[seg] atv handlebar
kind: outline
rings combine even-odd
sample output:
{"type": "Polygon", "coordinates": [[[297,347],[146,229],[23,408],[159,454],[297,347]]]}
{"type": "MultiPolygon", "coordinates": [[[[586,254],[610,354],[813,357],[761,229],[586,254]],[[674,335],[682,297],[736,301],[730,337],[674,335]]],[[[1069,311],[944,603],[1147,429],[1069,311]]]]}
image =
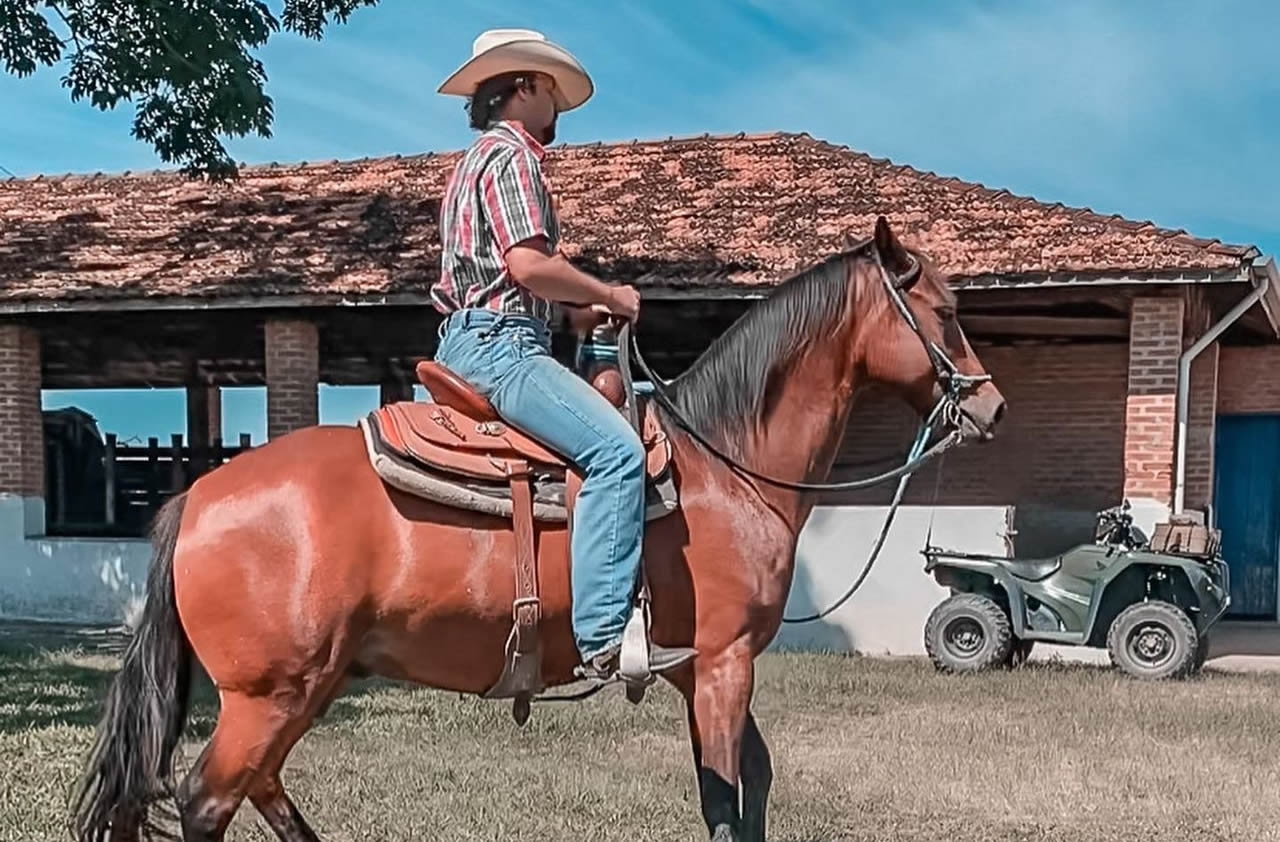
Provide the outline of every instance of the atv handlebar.
{"type": "Polygon", "coordinates": [[[1134,528],[1130,502],[1126,499],[1121,505],[1102,510],[1097,514],[1097,527],[1095,531],[1095,537],[1099,544],[1109,544],[1122,546],[1128,549],[1135,549],[1147,542],[1141,531],[1134,528]]]}

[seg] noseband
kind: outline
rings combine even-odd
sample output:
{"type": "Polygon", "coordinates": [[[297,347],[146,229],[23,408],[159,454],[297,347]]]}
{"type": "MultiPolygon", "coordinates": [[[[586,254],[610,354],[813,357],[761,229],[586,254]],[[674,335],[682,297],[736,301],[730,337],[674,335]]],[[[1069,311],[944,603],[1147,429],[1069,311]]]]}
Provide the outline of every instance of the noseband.
{"type": "Polygon", "coordinates": [[[687,433],[732,468],[753,478],[777,487],[799,491],[837,492],[864,489],[911,474],[922,465],[960,442],[963,419],[968,416],[961,407],[961,401],[970,390],[991,379],[989,375],[967,375],[962,373],[944,349],[926,337],[904,297],[923,272],[919,259],[908,254],[912,266],[905,272],[895,276],[885,266],[873,239],[866,239],[852,248],[850,254],[861,253],[869,248],[887,294],[897,310],[921,342],[934,369],[936,382],[941,388],[940,397],[922,424],[906,461],[900,467],[868,478],[838,483],[808,483],[783,480],[760,474],[726,454],[705,438],[680,411],[666,392],[663,381],[650,368],[641,353],[630,322],[624,322],[619,334],[619,363],[630,413],[636,413],[634,387],[630,373],[630,354],[634,352],[637,365],[652,384],[655,399],[687,433]],[[948,431],[943,439],[926,450],[925,445],[934,433],[948,431]]]}

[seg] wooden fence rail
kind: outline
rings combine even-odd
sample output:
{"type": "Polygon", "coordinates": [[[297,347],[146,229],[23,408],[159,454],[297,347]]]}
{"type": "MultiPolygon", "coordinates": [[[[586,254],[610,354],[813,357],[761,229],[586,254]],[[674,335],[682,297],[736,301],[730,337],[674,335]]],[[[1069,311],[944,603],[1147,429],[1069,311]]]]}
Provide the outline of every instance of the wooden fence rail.
{"type": "Polygon", "coordinates": [[[215,437],[208,447],[187,446],[181,434],[171,436],[167,447],[162,447],[158,438],[149,437],[145,446],[119,444],[116,434],[108,433],[100,447],[70,449],[59,442],[50,442],[48,447],[46,504],[48,533],[61,535],[140,536],[145,533],[155,513],[166,500],[189,487],[198,477],[252,447],[249,434],[241,434],[237,444],[230,445],[215,437]]]}

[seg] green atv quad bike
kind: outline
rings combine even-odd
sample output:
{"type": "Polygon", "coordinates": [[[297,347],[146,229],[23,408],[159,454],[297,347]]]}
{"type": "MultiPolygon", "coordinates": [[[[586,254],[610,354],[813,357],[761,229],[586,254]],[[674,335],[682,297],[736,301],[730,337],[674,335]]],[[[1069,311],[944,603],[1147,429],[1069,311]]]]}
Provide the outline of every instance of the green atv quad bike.
{"type": "Polygon", "coordinates": [[[1200,669],[1208,652],[1208,632],[1229,607],[1229,571],[1219,554],[1220,539],[1217,531],[1183,520],[1157,525],[1155,541],[1149,541],[1133,523],[1128,502],[1098,514],[1094,542],[1083,544],[1057,557],[1029,560],[956,552],[927,546],[925,571],[953,593],[929,615],[924,633],[926,651],[939,671],[967,672],[1020,664],[1028,657],[1035,642],[1107,648],[1113,665],[1133,677],[1152,680],[1187,677],[1200,669]]]}

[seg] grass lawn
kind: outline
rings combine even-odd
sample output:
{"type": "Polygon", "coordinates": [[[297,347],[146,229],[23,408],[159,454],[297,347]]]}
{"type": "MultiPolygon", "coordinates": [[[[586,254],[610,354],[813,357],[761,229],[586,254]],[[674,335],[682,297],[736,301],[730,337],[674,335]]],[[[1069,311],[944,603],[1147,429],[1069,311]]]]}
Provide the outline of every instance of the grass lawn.
{"type": "MultiPolygon", "coordinates": [[[[982,677],[941,677],[924,661],[771,654],[761,658],[755,711],[774,754],[775,778],[769,837],[776,840],[1052,840],[1064,842],[1280,839],[1280,676],[1214,674],[1181,683],[1143,685],[1098,668],[1043,665],[982,677]]],[[[300,808],[325,840],[704,839],[681,700],[661,684],[641,707],[631,707],[618,689],[579,705],[538,706],[523,730],[512,723],[507,704],[368,681],[353,687],[292,753],[284,779],[300,808]]],[[[65,803],[96,718],[98,700],[116,663],[112,639],[27,631],[0,633],[0,840],[67,840],[65,803]]],[[[186,757],[191,760],[211,728],[215,709],[206,689],[191,719],[186,757]]],[[[247,803],[227,835],[234,840],[274,840],[247,803]]]]}

